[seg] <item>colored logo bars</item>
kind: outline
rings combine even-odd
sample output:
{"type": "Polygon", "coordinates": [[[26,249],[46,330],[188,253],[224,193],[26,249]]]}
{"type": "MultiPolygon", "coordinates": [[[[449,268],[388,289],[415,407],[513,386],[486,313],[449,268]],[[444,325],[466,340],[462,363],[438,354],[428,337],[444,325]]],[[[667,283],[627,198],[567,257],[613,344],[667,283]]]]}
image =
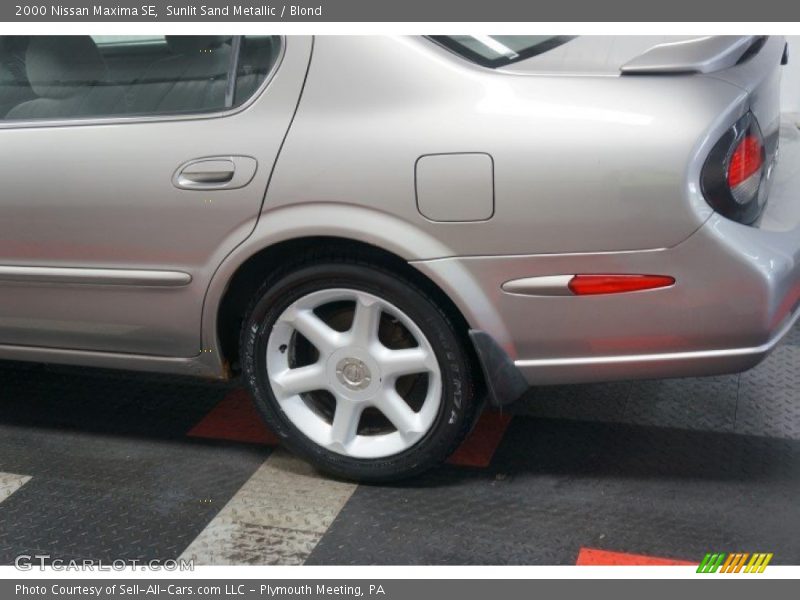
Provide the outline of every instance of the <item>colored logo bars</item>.
{"type": "Polygon", "coordinates": [[[773,553],[732,553],[728,554],[724,553],[707,553],[697,568],[697,573],[737,573],[741,572],[746,573],[763,573],[769,563],[773,557],[773,553]]]}

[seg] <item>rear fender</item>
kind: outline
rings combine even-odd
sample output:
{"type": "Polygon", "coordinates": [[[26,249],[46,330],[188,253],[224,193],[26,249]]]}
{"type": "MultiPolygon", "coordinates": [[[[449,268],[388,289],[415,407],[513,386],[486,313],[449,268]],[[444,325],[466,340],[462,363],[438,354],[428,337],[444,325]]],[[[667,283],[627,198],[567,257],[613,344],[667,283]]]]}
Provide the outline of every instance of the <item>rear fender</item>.
{"type": "Polygon", "coordinates": [[[513,357],[514,353],[509,334],[497,311],[477,282],[463,266],[455,264],[443,272],[424,268],[425,262],[414,262],[452,256],[452,250],[427,233],[396,217],[360,206],[325,202],[285,206],[262,214],[252,234],[223,260],[213,276],[205,296],[202,324],[203,362],[216,371],[226,370],[217,334],[217,322],[220,305],[230,282],[237,270],[250,258],[261,251],[281,242],[309,237],[330,237],[367,243],[392,253],[407,261],[419,270],[451,298],[471,328],[485,331],[513,357]]]}

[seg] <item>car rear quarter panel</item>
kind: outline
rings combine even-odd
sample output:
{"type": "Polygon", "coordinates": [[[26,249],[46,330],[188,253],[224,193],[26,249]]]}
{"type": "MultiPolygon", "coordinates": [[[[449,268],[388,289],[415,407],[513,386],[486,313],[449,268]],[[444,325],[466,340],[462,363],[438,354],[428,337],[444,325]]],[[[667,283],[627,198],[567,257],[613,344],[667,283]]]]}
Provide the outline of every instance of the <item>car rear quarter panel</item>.
{"type": "MultiPolygon", "coordinates": [[[[302,99],[268,191],[263,210],[268,219],[270,212],[310,202],[359,206],[400,219],[418,232],[439,241],[437,253],[423,243],[408,259],[429,259],[444,256],[603,252],[672,247],[685,239],[712,214],[695,185],[706,148],[742,109],[745,91],[721,80],[700,77],[532,76],[503,74],[472,65],[422,38],[355,37],[318,37],[302,99]],[[494,159],[495,214],[481,222],[443,223],[429,221],[417,211],[414,184],[414,163],[421,155],[452,152],[484,152],[494,159]]],[[[328,233],[335,234],[338,224],[333,222],[328,233]]]]}
{"type": "MultiPolygon", "coordinates": [[[[456,303],[471,327],[486,331],[513,357],[581,354],[589,340],[602,340],[606,351],[615,344],[636,342],[619,338],[612,319],[594,333],[575,327],[565,329],[563,320],[573,320],[575,305],[562,303],[553,311],[536,312],[543,305],[553,308],[558,299],[525,299],[501,294],[500,286],[507,278],[618,267],[656,268],[651,253],[662,257],[699,229],[712,213],[699,191],[699,172],[709,148],[747,108],[745,90],[719,79],[694,76],[539,76],[502,74],[472,65],[422,38],[352,37],[317,37],[304,92],[274,171],[255,233],[230,256],[212,283],[209,306],[216,306],[235,267],[259,249],[280,241],[307,236],[335,236],[363,241],[384,248],[409,261],[439,285],[456,303]],[[418,212],[413,168],[419,156],[463,152],[490,154],[494,167],[494,215],[479,222],[432,222],[418,212]]],[[[680,338],[645,327],[639,342],[680,338]]],[[[654,308],[644,295],[633,310],[644,319],[654,308]]],[[[597,312],[578,314],[580,322],[598,326],[597,312]]],[[[203,333],[210,338],[217,328],[208,311],[203,333]]],[[[626,308],[622,305],[612,313],[623,320],[626,308]]]]}

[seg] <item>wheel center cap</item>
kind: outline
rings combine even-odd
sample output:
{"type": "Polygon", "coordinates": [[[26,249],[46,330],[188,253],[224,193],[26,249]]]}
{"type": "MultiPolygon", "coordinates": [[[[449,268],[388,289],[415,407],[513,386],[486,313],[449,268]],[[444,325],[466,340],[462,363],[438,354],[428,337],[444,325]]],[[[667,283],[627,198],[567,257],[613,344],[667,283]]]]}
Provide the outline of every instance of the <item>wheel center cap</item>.
{"type": "Polygon", "coordinates": [[[337,363],[336,368],[336,373],[337,377],[342,384],[350,389],[358,390],[366,388],[372,382],[372,377],[368,366],[362,361],[356,358],[350,357],[346,357],[337,363]]]}

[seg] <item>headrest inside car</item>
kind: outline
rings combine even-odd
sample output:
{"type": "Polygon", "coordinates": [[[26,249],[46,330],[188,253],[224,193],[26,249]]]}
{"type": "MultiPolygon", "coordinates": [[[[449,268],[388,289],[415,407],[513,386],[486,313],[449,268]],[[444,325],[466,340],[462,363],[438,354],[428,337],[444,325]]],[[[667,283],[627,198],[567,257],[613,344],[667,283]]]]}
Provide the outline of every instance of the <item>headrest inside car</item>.
{"type": "Polygon", "coordinates": [[[90,36],[33,36],[30,41],[26,54],[26,74],[33,90],[39,97],[59,99],[75,95],[86,89],[93,87],[96,82],[104,80],[106,75],[105,64],[96,45],[90,36]]]}

